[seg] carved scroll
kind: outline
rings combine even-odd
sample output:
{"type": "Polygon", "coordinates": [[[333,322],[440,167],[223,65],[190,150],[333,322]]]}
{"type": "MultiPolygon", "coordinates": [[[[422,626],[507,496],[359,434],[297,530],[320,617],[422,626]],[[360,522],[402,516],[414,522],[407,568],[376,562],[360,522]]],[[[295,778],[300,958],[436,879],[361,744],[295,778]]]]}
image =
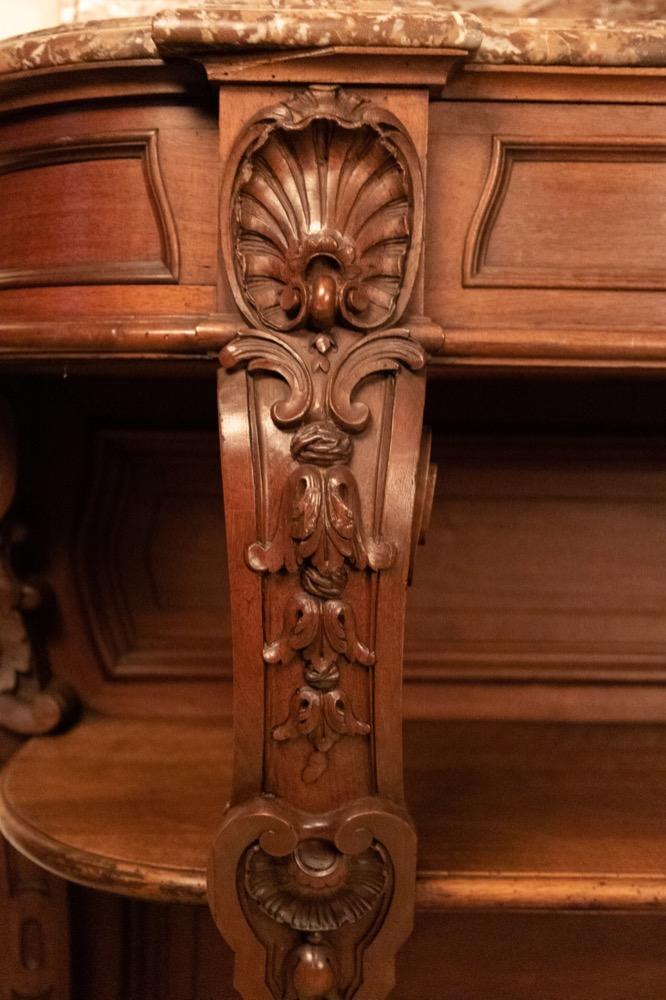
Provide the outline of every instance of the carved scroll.
{"type": "Polygon", "coordinates": [[[417,469],[427,476],[419,458],[424,385],[424,353],[407,327],[396,327],[410,297],[419,263],[423,199],[420,163],[412,142],[397,118],[366,100],[334,87],[309,88],[251,122],[232,155],[222,196],[227,272],[238,306],[250,324],[222,351],[219,393],[223,470],[234,623],[236,766],[234,798],[214,846],[208,882],[212,914],[236,952],[236,986],[245,1000],[381,1000],[394,985],[393,956],[411,928],[415,875],[415,833],[402,801],[400,690],[405,588],[411,557],[417,469]]]}
{"type": "Polygon", "coordinates": [[[26,530],[10,513],[16,489],[16,444],[13,417],[7,402],[0,399],[0,725],[14,732],[22,734],[41,734],[56,729],[73,707],[73,694],[65,687],[49,681],[47,673],[31,640],[26,623],[27,615],[41,604],[42,595],[37,587],[20,579],[14,570],[14,551],[25,540],[26,530]]]}

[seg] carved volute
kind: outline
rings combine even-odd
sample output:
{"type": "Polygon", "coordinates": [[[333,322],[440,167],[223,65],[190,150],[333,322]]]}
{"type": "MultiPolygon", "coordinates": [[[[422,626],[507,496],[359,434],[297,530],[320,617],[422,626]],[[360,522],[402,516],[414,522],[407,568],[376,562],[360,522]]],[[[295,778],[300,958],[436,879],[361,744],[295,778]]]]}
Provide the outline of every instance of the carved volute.
{"type": "Polygon", "coordinates": [[[236,986],[247,1000],[380,1000],[393,986],[392,957],[411,927],[415,873],[415,832],[402,803],[400,693],[404,596],[416,520],[422,520],[423,502],[414,514],[424,386],[424,352],[407,327],[397,327],[413,290],[421,247],[423,200],[421,165],[414,144],[397,117],[361,96],[332,87],[313,87],[256,116],[241,134],[230,157],[222,193],[224,259],[233,295],[249,326],[222,350],[219,390],[224,484],[233,593],[237,755],[234,799],[215,844],[209,874],[211,908],[221,930],[236,950],[236,986]]]}

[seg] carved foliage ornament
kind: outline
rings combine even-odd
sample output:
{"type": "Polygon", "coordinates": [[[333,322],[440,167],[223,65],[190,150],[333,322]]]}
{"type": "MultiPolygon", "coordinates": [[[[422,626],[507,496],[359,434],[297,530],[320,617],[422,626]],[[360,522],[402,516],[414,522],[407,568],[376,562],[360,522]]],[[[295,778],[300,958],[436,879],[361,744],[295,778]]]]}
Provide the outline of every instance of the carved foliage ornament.
{"type": "MultiPolygon", "coordinates": [[[[283,600],[281,632],[266,636],[262,657],[270,669],[300,663],[303,681],[290,694],[286,716],[272,726],[269,738],[279,745],[306,739],[310,748],[299,778],[306,786],[320,782],[333,763],[335,745],[344,738],[369,738],[373,721],[359,718],[343,683],[346,671],[382,669],[360,625],[349,583],[392,567],[397,546],[368,532],[363,498],[352,466],[355,436],[371,422],[369,406],[354,396],[365,379],[423,368],[424,353],[406,329],[394,327],[409,298],[416,273],[422,208],[421,174],[417,155],[399,120],[369,102],[335,88],[313,87],[258,117],[245,134],[222,198],[230,212],[225,251],[230,281],[239,307],[253,328],[240,333],[220,354],[223,367],[281,378],[288,390],[271,406],[271,420],[279,430],[293,430],[289,449],[294,466],[278,484],[269,473],[270,487],[281,495],[276,522],[267,539],[250,543],[245,554],[250,569],[267,577],[286,577],[290,588],[283,600]]],[[[215,848],[220,858],[246,821],[256,834],[241,847],[235,876],[245,916],[269,954],[266,983],[276,1000],[352,999],[362,979],[362,954],[384,923],[391,908],[395,852],[413,850],[407,817],[390,820],[391,845],[371,831],[382,828],[388,804],[373,799],[372,815],[361,835],[346,839],[333,831],[329,819],[305,814],[292,824],[290,806],[276,798],[270,829],[241,807],[235,826],[230,815],[215,848]],[[289,838],[275,848],[276,813],[289,828],[289,838]],[[285,931],[270,931],[261,923],[267,919],[285,931]],[[355,928],[352,937],[338,937],[349,924],[355,928]]]]}
{"type": "Polygon", "coordinates": [[[27,528],[13,518],[12,509],[15,496],[17,456],[14,418],[8,403],[0,398],[0,725],[14,732],[29,735],[46,733],[58,727],[74,709],[74,695],[66,686],[50,680],[33,643],[26,622],[27,616],[41,604],[42,592],[32,583],[23,581],[16,572],[14,561],[15,551],[27,538],[27,528]]]}
{"type": "Polygon", "coordinates": [[[291,440],[291,454],[298,463],[283,487],[275,534],[269,542],[254,542],[247,548],[247,562],[254,571],[274,574],[284,569],[301,581],[285,608],[282,634],[265,645],[264,658],[267,664],[289,664],[298,653],[303,657],[305,685],[290,700],[288,719],[273,729],[273,738],[281,742],[306,736],[313,749],[301,776],[306,783],[317,781],[328,767],[328,753],[342,736],[369,735],[372,726],[357,718],[344,690],[338,688],[341,658],[370,667],[376,658],[359,635],[354,608],[345,598],[350,572],[389,569],[396,553],[394,544],[367,536],[357,482],[349,466],[354,449],[346,430],[359,433],[366,425],[370,415],[366,404],[351,399],[357,386],[369,375],[407,368],[416,370],[424,366],[423,352],[404,329],[393,329],[385,334],[375,334],[351,346],[335,363],[330,375],[310,371],[306,362],[290,345],[258,330],[240,334],[222,351],[221,362],[228,369],[245,362],[249,371],[270,371],[286,380],[290,394],[271,408],[276,426],[289,427],[297,417],[304,422],[291,440]]]}

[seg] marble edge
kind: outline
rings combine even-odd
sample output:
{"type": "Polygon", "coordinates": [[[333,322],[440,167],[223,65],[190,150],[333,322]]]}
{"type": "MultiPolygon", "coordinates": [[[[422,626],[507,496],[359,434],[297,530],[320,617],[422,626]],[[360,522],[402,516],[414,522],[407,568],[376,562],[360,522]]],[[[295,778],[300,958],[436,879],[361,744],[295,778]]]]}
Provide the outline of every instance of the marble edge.
{"type": "Polygon", "coordinates": [[[178,55],[194,55],[217,49],[259,48],[264,49],[311,48],[339,45],[362,46],[457,48],[470,52],[470,60],[479,63],[547,66],[666,67],[666,19],[641,22],[618,22],[514,17],[481,19],[472,13],[439,9],[426,0],[384,6],[381,2],[360,2],[351,10],[319,6],[312,0],[300,0],[298,7],[280,3],[247,3],[239,0],[234,4],[167,10],[150,17],[125,18],[65,25],[0,41],[0,75],[80,64],[153,59],[178,55]]]}
{"type": "Polygon", "coordinates": [[[319,5],[316,0],[299,0],[293,4],[238,4],[168,10],[156,15],[153,22],[153,37],[159,49],[166,54],[181,54],[223,48],[229,49],[257,47],[262,49],[313,48],[340,46],[415,48],[450,48],[473,51],[481,45],[483,35],[480,19],[475,14],[438,8],[429,2],[383,3],[360,2],[355,5],[319,5]]]}
{"type": "Polygon", "coordinates": [[[639,66],[656,68],[666,66],[666,19],[641,22],[609,22],[596,19],[578,20],[527,18],[493,18],[483,22],[483,41],[474,56],[474,61],[479,63],[548,66],[628,67],[639,66]]]}
{"type": "Polygon", "coordinates": [[[65,25],[17,36],[0,41],[0,75],[79,64],[152,58],[159,59],[159,53],[152,37],[152,20],[147,17],[139,17],[99,21],[91,21],[70,25],[65,25]]]}

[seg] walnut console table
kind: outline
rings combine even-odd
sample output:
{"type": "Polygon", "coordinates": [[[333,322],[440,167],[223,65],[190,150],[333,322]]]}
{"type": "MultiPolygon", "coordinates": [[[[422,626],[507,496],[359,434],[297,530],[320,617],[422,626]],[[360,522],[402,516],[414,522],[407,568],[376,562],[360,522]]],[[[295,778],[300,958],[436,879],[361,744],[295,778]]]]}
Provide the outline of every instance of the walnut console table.
{"type": "MultiPolygon", "coordinates": [[[[4,767],[0,824],[12,848],[51,874],[24,880],[19,920],[8,996],[65,1000],[70,982],[48,936],[62,880],[143,900],[207,904],[234,957],[234,988],[244,1000],[384,1000],[396,985],[396,957],[418,919],[449,913],[620,913],[652,920],[666,907],[664,763],[663,511],[654,516],[664,485],[666,416],[658,409],[666,357],[666,34],[663,23],[494,21],[416,1],[391,8],[362,0],[349,6],[221,3],[27,36],[0,45],[0,294],[2,582],[0,589],[0,725],[28,738],[4,767]],[[216,378],[223,503],[211,433],[216,378]],[[410,627],[403,685],[405,619],[410,627]]],[[[397,997],[489,997],[487,986],[450,983],[435,945],[398,978],[397,997]]],[[[632,1000],[662,997],[657,966],[631,992],[632,1000]]],[[[609,957],[603,1000],[621,980],[609,957]]],[[[408,948],[433,937],[419,927],[408,948]]]]}

